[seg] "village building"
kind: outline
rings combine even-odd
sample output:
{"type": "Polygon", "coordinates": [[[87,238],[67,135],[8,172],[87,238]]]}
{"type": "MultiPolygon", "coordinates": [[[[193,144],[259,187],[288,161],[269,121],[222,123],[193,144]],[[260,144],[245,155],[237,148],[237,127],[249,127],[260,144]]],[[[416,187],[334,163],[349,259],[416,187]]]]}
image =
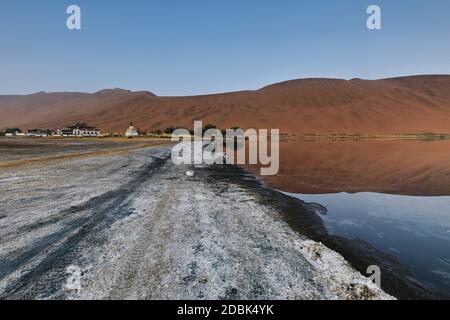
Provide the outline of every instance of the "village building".
{"type": "Polygon", "coordinates": [[[138,131],[134,126],[132,122],[131,121],[130,125],[125,134],[126,137],[134,137],[139,136],[139,132],[138,131]]]}
{"type": "Polygon", "coordinates": [[[29,129],[31,130],[27,130],[26,136],[29,137],[47,137],[51,135],[52,134],[52,130],[44,129],[29,129]]]}
{"type": "Polygon", "coordinates": [[[99,137],[101,134],[101,130],[95,127],[93,127],[83,123],[82,124],[78,123],[74,125],[58,129],[57,131],[57,135],[64,137],[99,137]]]}
{"type": "Polygon", "coordinates": [[[74,133],[73,129],[67,128],[61,128],[57,130],[57,134],[58,136],[67,137],[74,137],[74,133]]]}
{"type": "Polygon", "coordinates": [[[19,129],[17,128],[8,128],[10,129],[6,129],[5,134],[6,137],[24,136],[25,136],[25,133],[21,133],[23,132],[19,129]]]}

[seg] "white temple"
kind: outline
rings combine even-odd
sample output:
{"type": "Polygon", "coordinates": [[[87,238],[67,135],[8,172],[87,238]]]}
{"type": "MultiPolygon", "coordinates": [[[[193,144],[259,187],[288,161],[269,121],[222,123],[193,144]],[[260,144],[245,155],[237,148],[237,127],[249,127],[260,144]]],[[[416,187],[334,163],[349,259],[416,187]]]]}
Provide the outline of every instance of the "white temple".
{"type": "Polygon", "coordinates": [[[134,137],[139,136],[139,134],[137,130],[134,126],[133,123],[130,123],[130,125],[126,132],[125,136],[128,137],[134,137]]]}

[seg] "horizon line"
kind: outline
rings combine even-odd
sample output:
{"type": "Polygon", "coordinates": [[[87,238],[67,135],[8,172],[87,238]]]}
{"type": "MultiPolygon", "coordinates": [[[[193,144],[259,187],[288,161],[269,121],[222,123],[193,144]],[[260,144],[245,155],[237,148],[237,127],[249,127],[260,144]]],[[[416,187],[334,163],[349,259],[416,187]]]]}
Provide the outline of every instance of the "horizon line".
{"type": "Polygon", "coordinates": [[[450,77],[450,74],[440,73],[426,74],[415,74],[375,78],[362,78],[358,77],[350,78],[322,77],[316,77],[294,78],[277,82],[267,84],[256,89],[244,89],[227,91],[223,91],[185,95],[159,95],[152,91],[146,90],[135,90],[118,87],[112,88],[105,88],[94,91],[71,91],[67,90],[61,91],[47,91],[45,90],[28,93],[14,93],[0,94],[0,97],[9,96],[29,96],[41,94],[87,94],[92,95],[107,91],[126,91],[132,93],[146,93],[153,96],[163,98],[176,98],[191,97],[208,96],[246,92],[256,92],[271,86],[295,81],[310,80],[328,80],[351,81],[361,80],[362,81],[377,81],[419,77],[440,77],[438,76],[450,77]]]}

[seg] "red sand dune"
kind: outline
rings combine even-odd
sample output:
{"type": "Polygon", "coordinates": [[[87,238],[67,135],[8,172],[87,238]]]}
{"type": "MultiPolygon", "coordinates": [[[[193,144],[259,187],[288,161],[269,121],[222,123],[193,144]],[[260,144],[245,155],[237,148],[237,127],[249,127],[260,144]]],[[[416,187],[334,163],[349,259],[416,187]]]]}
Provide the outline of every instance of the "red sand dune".
{"type": "Polygon", "coordinates": [[[106,132],[123,132],[131,120],[142,129],[163,129],[170,126],[192,127],[193,120],[202,120],[206,123],[212,123],[221,128],[234,127],[279,128],[282,132],[296,134],[309,133],[395,133],[450,132],[450,75],[427,75],[375,80],[306,79],[289,81],[269,86],[256,91],[246,91],[212,95],[184,97],[160,97],[148,92],[134,92],[118,89],[101,91],[93,94],[77,93],[40,93],[24,96],[0,96],[0,128],[15,126],[25,129],[36,128],[55,128],[81,121],[97,126],[106,132]]]}

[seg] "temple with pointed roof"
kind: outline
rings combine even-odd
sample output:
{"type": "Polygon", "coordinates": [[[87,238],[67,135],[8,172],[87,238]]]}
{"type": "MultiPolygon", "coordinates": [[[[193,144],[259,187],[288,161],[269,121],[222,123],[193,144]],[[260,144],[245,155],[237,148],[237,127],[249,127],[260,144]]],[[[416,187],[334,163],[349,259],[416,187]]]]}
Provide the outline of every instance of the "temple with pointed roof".
{"type": "Polygon", "coordinates": [[[126,137],[134,137],[139,136],[139,134],[137,130],[134,126],[132,122],[131,121],[130,125],[125,134],[126,137]]]}

